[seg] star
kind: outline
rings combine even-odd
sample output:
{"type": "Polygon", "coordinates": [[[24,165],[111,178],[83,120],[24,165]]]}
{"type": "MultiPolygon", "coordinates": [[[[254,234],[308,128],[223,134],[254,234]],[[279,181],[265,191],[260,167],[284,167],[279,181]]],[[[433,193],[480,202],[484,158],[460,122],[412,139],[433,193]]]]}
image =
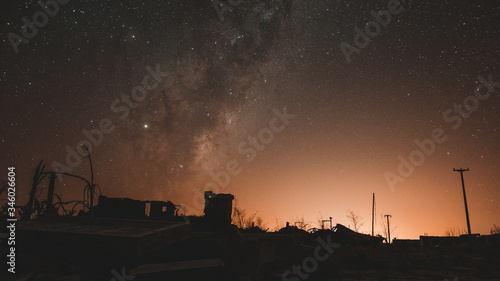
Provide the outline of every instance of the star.
{"type": "MultiPolygon", "coordinates": [[[[402,2],[392,8],[405,10],[397,15],[387,10],[389,1],[355,5],[346,1],[244,1],[245,5],[233,5],[227,0],[218,12],[206,1],[185,0],[180,6],[171,1],[125,1],[82,1],[76,8],[32,7],[25,0],[6,7],[12,16],[3,23],[9,36],[3,38],[5,51],[0,52],[0,60],[5,67],[0,72],[2,111],[1,118],[6,127],[0,134],[0,151],[6,151],[7,163],[19,163],[17,168],[32,172],[41,159],[47,160],[47,170],[71,171],[82,176],[91,174],[82,143],[89,147],[103,194],[136,199],[151,199],[160,196],[177,204],[188,204],[204,191],[191,188],[225,183],[228,174],[246,171],[234,177],[223,193],[232,193],[249,205],[241,206],[251,212],[261,208],[263,218],[273,224],[275,216],[293,216],[296,211],[310,214],[312,220],[318,211],[332,210],[330,201],[321,199],[341,194],[346,208],[353,208],[373,193],[387,202],[379,205],[403,216],[421,208],[418,202],[440,195],[437,187],[460,185],[451,165],[471,165],[466,181],[472,197],[499,200],[498,180],[499,100],[483,83],[491,83],[493,88],[500,79],[497,58],[497,8],[486,4],[467,9],[446,0],[434,5],[402,2]],[[273,207],[264,200],[243,198],[247,188],[272,191],[273,207]],[[397,181],[393,197],[385,175],[410,173],[414,172],[407,181],[397,181]],[[471,110],[477,99],[478,107],[466,120],[453,105],[467,102],[471,110]],[[417,183],[422,183],[420,197],[400,196],[404,190],[417,190],[417,183]],[[342,42],[351,46],[348,62],[341,46],[342,42]],[[414,163],[425,151],[425,163],[417,167],[414,163]],[[430,134],[434,128],[443,128],[441,136],[430,134]],[[480,182],[482,191],[473,192],[472,187],[480,182]],[[444,11],[445,18],[436,17],[436,11],[444,11]],[[50,17],[47,26],[42,26],[45,16],[50,17]],[[279,199],[285,193],[290,202],[279,199]],[[320,197],[312,204],[308,197],[320,197]],[[312,188],[302,188],[307,181],[312,188]]],[[[401,220],[398,228],[409,238],[432,226],[429,233],[442,234],[441,224],[455,219],[447,213],[432,222],[401,220]]],[[[490,212],[500,213],[500,205],[475,207],[477,232],[490,233],[490,212]]],[[[23,173],[16,185],[31,185],[30,174],[23,173]]],[[[451,198],[438,198],[443,205],[458,203],[451,198]]],[[[359,204],[359,212],[370,212],[369,204],[359,204]]],[[[78,195],[81,191],[68,189],[64,195],[78,195]]],[[[0,164],[0,184],[6,177],[0,164]]],[[[338,216],[345,219],[344,210],[339,210],[338,216]]]]}

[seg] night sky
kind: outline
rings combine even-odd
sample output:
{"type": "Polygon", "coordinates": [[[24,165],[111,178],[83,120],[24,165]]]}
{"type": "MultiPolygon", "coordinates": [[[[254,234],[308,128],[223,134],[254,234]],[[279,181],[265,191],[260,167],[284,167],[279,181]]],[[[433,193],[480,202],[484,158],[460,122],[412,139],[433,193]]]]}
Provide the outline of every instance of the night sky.
{"type": "MultiPolygon", "coordinates": [[[[252,1],[123,1],[60,0],[58,11],[50,4],[46,13],[36,1],[6,1],[1,9],[0,138],[0,179],[7,180],[7,166],[16,166],[19,202],[26,202],[34,168],[42,158],[50,169],[89,177],[88,159],[76,155],[83,144],[90,145],[96,180],[105,196],[152,200],[170,200],[185,207],[187,214],[202,214],[203,190],[234,194],[237,206],[262,217],[269,228],[276,228],[276,222],[296,221],[302,217],[314,228],[319,217],[348,225],[347,209],[358,212],[365,222],[360,231],[370,233],[372,193],[376,193],[377,233],[381,233],[381,215],[391,214],[396,238],[417,238],[419,234],[444,235],[446,228],[467,229],[460,176],[453,168],[471,168],[464,174],[472,233],[488,234],[493,224],[500,225],[500,95],[500,6],[497,1],[331,1],[278,0],[252,1]],[[23,17],[32,22],[34,14],[39,27],[24,27],[23,17]]],[[[83,182],[64,176],[56,185],[56,192],[67,201],[82,198],[83,182]]]]}

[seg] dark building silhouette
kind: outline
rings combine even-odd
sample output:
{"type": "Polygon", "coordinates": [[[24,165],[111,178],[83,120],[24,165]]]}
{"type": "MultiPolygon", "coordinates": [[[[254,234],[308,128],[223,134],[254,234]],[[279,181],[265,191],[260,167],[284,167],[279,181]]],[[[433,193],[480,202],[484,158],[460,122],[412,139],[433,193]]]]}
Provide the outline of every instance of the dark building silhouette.
{"type": "Polygon", "coordinates": [[[204,207],[205,218],[208,223],[218,227],[226,226],[231,224],[232,206],[232,201],[234,198],[234,196],[230,194],[217,194],[210,191],[205,191],[205,209],[204,207]]]}
{"type": "Polygon", "coordinates": [[[111,198],[101,195],[99,198],[98,205],[96,205],[94,211],[96,217],[111,218],[136,219],[146,219],[148,218],[156,220],[169,220],[174,218],[177,206],[170,201],[143,201],[126,198],[111,198]]]}
{"type": "Polygon", "coordinates": [[[151,201],[150,204],[150,210],[149,217],[152,219],[163,220],[167,220],[173,218],[175,215],[176,207],[175,203],[174,205],[171,201],[163,202],[165,201],[151,201]]]}
{"type": "Polygon", "coordinates": [[[143,219],[147,218],[145,211],[146,207],[146,203],[142,201],[125,198],[111,198],[100,195],[98,201],[98,205],[95,206],[94,211],[96,217],[114,218],[143,219]]]}

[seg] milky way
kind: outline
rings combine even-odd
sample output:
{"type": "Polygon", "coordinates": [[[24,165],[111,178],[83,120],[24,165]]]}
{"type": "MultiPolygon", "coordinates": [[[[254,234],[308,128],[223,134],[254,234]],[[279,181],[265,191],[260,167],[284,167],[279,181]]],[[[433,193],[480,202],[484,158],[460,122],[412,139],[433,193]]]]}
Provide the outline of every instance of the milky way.
{"type": "MultiPolygon", "coordinates": [[[[498,187],[500,103],[497,88],[456,128],[442,116],[456,104],[460,104],[480,86],[479,76],[499,81],[499,6],[494,2],[441,1],[437,3],[422,3],[418,1],[310,1],[288,0],[244,1],[59,1],[57,13],[49,4],[52,13],[31,38],[16,41],[23,35],[23,16],[28,21],[45,9],[34,1],[11,1],[2,8],[1,86],[2,124],[0,131],[1,171],[12,164],[18,168],[20,186],[29,187],[34,167],[41,159],[45,160],[49,169],[69,169],[74,174],[89,176],[88,161],[84,159],[72,167],[67,161],[68,153],[79,148],[79,142],[86,139],[91,145],[96,181],[107,196],[166,200],[192,207],[199,214],[202,208],[195,204],[202,191],[217,184],[220,192],[235,194],[239,204],[251,212],[258,211],[272,228],[274,219],[287,220],[303,216],[313,225],[320,213],[346,225],[346,209],[353,209],[368,219],[372,192],[377,194],[379,212],[392,213],[402,236],[414,236],[427,232],[439,234],[447,227],[463,227],[463,205],[459,179],[451,168],[471,168],[466,177],[469,190],[471,219],[478,232],[487,232],[493,223],[500,224],[498,187]],[[406,160],[418,146],[415,141],[431,138],[434,128],[441,128],[448,138],[437,146],[414,171],[391,188],[385,176],[388,171],[397,175],[402,156],[406,160]],[[285,108],[295,117],[267,143],[262,143],[263,132],[272,127],[270,121],[285,108]],[[216,176],[229,170],[231,161],[242,169],[222,187],[216,176]],[[85,134],[99,128],[102,120],[112,128],[92,143],[85,134]],[[254,137],[262,147],[250,145],[254,137]],[[427,217],[441,214],[430,222],[427,217]],[[356,38],[364,32],[365,39],[356,38]]],[[[81,183],[64,177],[55,190],[67,200],[81,197],[81,183]]],[[[21,188],[18,201],[26,200],[28,188],[21,188]]]]}

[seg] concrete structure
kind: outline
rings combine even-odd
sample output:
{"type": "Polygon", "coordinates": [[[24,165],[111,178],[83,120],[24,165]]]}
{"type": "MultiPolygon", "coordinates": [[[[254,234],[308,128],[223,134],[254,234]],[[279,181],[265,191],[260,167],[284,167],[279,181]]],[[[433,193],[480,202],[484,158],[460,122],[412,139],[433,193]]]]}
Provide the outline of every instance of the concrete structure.
{"type": "Polygon", "coordinates": [[[173,218],[176,214],[176,209],[177,209],[176,205],[169,201],[166,202],[162,201],[151,201],[150,204],[149,202],[150,206],[149,218],[153,219],[162,220],[169,220],[173,218]]]}
{"type": "Polygon", "coordinates": [[[204,207],[205,218],[208,223],[214,226],[219,227],[225,226],[231,224],[232,208],[232,201],[234,198],[234,196],[230,194],[216,194],[211,191],[205,191],[205,209],[204,207]]]}
{"type": "Polygon", "coordinates": [[[135,219],[144,219],[167,220],[171,220],[174,218],[177,206],[170,201],[144,201],[125,198],[111,198],[101,195],[99,198],[98,204],[94,209],[95,216],[101,218],[112,218],[135,219]]]}

